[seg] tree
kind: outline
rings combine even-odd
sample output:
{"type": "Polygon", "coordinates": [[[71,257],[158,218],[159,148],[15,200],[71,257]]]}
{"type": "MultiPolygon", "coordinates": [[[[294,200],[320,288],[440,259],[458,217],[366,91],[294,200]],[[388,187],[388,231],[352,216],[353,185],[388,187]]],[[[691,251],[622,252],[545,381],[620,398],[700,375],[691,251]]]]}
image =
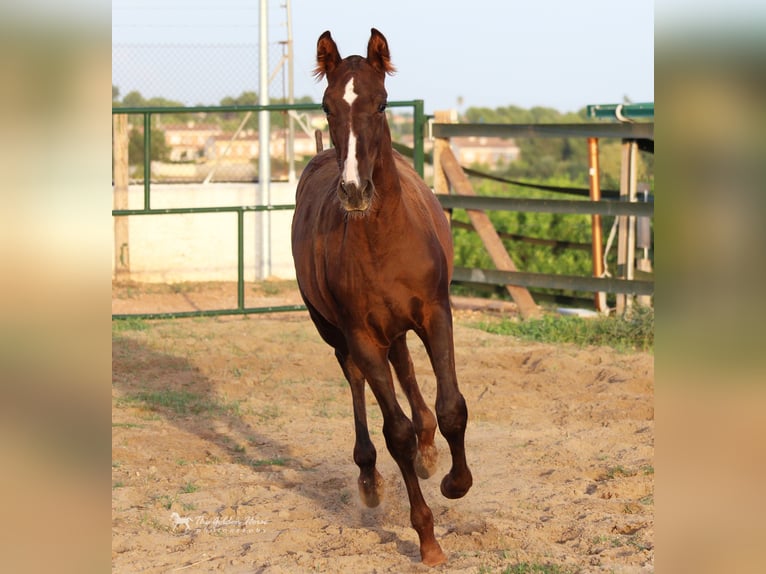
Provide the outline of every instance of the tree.
{"type": "MultiPolygon", "coordinates": [[[[129,159],[130,165],[143,165],[145,160],[144,147],[144,136],[143,129],[136,128],[130,129],[129,140],[129,159]]],[[[166,143],[165,139],[164,132],[159,129],[152,127],[150,131],[151,136],[150,151],[152,161],[166,161],[169,156],[169,147],[166,143]]]]}
{"type": "Polygon", "coordinates": [[[141,107],[146,105],[146,101],[139,91],[133,90],[127,94],[123,97],[122,104],[126,107],[141,107]]]}

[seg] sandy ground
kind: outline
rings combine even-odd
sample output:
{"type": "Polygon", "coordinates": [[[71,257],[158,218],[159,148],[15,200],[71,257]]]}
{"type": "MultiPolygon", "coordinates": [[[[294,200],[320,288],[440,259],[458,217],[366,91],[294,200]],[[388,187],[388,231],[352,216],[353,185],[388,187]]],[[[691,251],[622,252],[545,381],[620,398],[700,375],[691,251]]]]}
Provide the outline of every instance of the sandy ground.
{"type": "MultiPolygon", "coordinates": [[[[430,572],[419,561],[417,538],[409,523],[409,506],[398,469],[386,450],[381,431],[382,420],[372,395],[368,392],[369,421],[387,494],[378,509],[363,508],[357,494],[350,393],[330,349],[321,341],[304,311],[264,315],[136,322],[113,328],[112,572],[392,572],[430,572]]],[[[439,481],[450,465],[445,440],[436,433],[441,456],[437,475],[420,483],[435,517],[436,535],[449,559],[437,572],[609,572],[624,573],[653,572],[654,520],[654,456],[653,356],[645,353],[622,354],[610,349],[529,343],[479,330],[478,323],[496,320],[497,313],[455,310],[455,336],[458,376],[470,410],[466,444],[475,485],[465,498],[451,502],[439,494],[439,481]]],[[[235,306],[234,285],[139,286],[122,284],[113,288],[113,313],[235,306]]],[[[247,306],[294,304],[300,300],[290,284],[247,285],[247,306]]],[[[410,335],[410,345],[423,394],[432,404],[436,385],[421,343],[410,335]]]]}

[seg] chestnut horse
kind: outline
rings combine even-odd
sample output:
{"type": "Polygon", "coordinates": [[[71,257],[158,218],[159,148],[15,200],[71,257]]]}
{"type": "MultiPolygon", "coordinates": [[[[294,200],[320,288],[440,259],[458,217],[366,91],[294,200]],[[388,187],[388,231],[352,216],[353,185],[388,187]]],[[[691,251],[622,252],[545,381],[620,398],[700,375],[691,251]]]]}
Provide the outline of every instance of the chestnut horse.
{"type": "Polygon", "coordinates": [[[335,355],[351,388],[356,436],[353,457],[360,470],[358,482],[361,499],[368,507],[378,506],[382,492],[382,480],[376,469],[376,453],[367,428],[364,385],[367,380],[382,412],[385,443],[401,471],[409,497],[412,524],[419,537],[421,558],[426,565],[438,565],[446,560],[433,532],[433,516],[421,493],[418,477],[427,478],[435,471],[437,454],[434,442],[436,423],[449,444],[452,458],[451,469],[441,482],[441,493],[448,498],[462,498],[472,485],[472,477],[466,462],[464,444],[467,409],[456,378],[449,289],[453,254],[450,228],[437,199],[404,158],[393,150],[385,112],[387,99],[384,83],[386,74],[393,72],[387,41],[380,32],[372,28],[366,58],[355,55],[342,59],[329,31],[322,34],[317,43],[317,77],[328,79],[322,103],[334,148],[318,153],[305,168],[298,184],[292,230],[292,247],[299,289],[319,334],[335,351],[335,355]],[[406,332],[413,330],[427,349],[437,382],[435,418],[419,391],[406,341],[406,332]],[[396,400],[390,362],[411,407],[412,423],[396,400]]]}

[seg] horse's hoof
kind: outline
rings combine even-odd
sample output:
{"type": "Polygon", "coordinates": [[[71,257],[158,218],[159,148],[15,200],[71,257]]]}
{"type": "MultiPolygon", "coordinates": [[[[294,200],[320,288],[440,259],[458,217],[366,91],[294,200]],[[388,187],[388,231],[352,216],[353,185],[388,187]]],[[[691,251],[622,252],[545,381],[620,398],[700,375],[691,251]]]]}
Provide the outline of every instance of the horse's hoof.
{"type": "Polygon", "coordinates": [[[434,445],[429,445],[422,450],[418,450],[414,464],[416,475],[422,479],[428,479],[433,475],[436,469],[438,458],[438,451],[434,445]]]}
{"type": "Polygon", "coordinates": [[[441,483],[440,488],[442,495],[450,499],[455,499],[463,497],[472,486],[472,477],[469,471],[467,473],[467,477],[462,480],[457,481],[452,478],[452,474],[451,472],[445,475],[441,483]]]}
{"type": "Polygon", "coordinates": [[[360,476],[358,479],[358,485],[360,497],[364,505],[370,508],[378,507],[382,499],[383,491],[383,481],[381,476],[375,469],[374,472],[373,478],[360,476]]]}
{"type": "Polygon", "coordinates": [[[421,548],[421,560],[423,564],[430,567],[434,567],[443,564],[447,561],[447,557],[441,549],[437,542],[433,546],[427,549],[421,548]]]}

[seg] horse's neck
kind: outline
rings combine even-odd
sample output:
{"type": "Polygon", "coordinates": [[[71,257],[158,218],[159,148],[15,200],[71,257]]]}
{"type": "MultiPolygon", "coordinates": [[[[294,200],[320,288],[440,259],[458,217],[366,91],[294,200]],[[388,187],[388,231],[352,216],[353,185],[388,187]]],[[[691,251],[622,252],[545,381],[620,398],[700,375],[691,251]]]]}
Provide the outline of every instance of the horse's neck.
{"type": "Polygon", "coordinates": [[[387,126],[375,167],[373,173],[373,181],[379,195],[379,199],[384,203],[383,207],[392,207],[398,205],[401,199],[401,183],[394,155],[390,133],[387,126]]]}

